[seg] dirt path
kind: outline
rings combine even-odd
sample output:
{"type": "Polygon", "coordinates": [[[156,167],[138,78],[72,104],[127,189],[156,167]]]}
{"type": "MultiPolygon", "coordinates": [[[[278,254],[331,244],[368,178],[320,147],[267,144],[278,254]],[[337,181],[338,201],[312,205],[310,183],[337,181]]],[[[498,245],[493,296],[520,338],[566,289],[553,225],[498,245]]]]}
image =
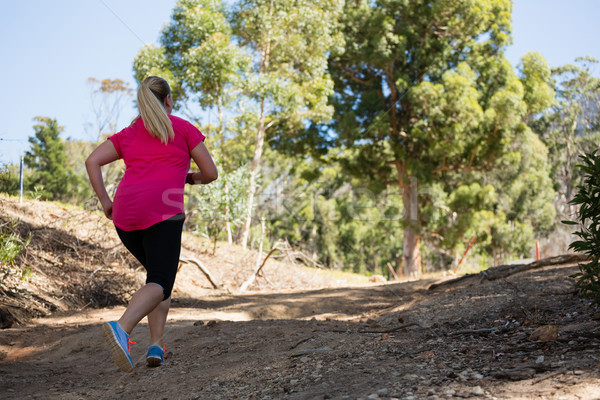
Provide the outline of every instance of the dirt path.
{"type": "Polygon", "coordinates": [[[432,280],[363,287],[296,292],[277,292],[178,299],[170,315],[166,336],[169,357],[165,367],[147,369],[144,360],[148,335],[144,323],[134,331],[132,354],[136,366],[131,374],[122,373],[113,364],[100,333],[100,323],[120,316],[122,308],[88,310],[36,320],[25,326],[0,331],[0,397],[4,399],[40,398],[73,399],[151,398],[156,399],[436,399],[457,398],[600,399],[600,317],[588,302],[573,295],[572,283],[567,277],[575,271],[574,266],[560,266],[515,275],[504,280],[432,291],[427,290],[432,280]],[[544,324],[558,327],[558,338],[547,341],[532,341],[529,334],[544,324]]]}

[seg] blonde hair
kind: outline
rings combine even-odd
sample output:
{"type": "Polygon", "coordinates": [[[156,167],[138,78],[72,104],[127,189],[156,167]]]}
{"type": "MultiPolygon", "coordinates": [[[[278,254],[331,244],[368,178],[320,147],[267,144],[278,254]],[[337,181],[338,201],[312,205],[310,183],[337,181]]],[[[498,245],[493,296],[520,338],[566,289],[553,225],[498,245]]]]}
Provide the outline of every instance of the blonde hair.
{"type": "Polygon", "coordinates": [[[140,114],[133,122],[141,117],[145,127],[151,136],[158,138],[166,145],[170,139],[174,139],[174,133],[172,124],[164,107],[165,98],[170,94],[170,88],[168,83],[162,78],[155,76],[148,76],[141,84],[137,93],[137,103],[140,114]]]}

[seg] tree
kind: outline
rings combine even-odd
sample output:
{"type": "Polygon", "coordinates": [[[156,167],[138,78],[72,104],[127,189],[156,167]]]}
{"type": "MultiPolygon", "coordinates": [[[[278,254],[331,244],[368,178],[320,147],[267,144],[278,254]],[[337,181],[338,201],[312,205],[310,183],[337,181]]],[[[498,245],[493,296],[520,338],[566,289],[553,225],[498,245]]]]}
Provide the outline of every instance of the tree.
{"type": "Polygon", "coordinates": [[[394,235],[401,227],[397,202],[397,187],[377,197],[358,179],[349,175],[339,163],[327,162],[338,150],[333,149],[321,159],[309,158],[300,153],[292,156],[266,147],[262,177],[265,183],[261,190],[256,212],[268,222],[267,231],[272,241],[284,239],[303,254],[302,260],[309,265],[317,264],[330,268],[348,270],[358,273],[369,273],[386,274],[389,270],[387,264],[392,258],[392,266],[396,268],[396,254],[401,252],[394,235]]]}
{"type": "MultiPolygon", "coordinates": [[[[124,127],[120,125],[120,117],[125,101],[132,99],[133,91],[127,83],[118,78],[112,79],[106,78],[101,80],[91,77],[87,80],[90,90],[91,110],[95,119],[85,124],[92,142],[83,142],[69,139],[65,144],[68,155],[67,160],[78,181],[85,182],[83,188],[78,184],[78,198],[93,201],[95,206],[97,200],[96,196],[91,196],[87,173],[85,169],[85,159],[100,142],[124,127]]],[[[111,195],[115,192],[119,181],[123,174],[125,165],[121,159],[117,162],[111,163],[103,167],[103,178],[108,191],[111,195]]]]}
{"type": "MultiPolygon", "coordinates": [[[[213,241],[213,255],[216,249],[216,245],[222,231],[226,230],[228,241],[232,233],[227,229],[232,226],[239,226],[244,215],[247,185],[247,168],[241,167],[234,171],[220,174],[219,179],[211,185],[206,185],[196,190],[189,190],[189,199],[194,205],[188,215],[188,223],[192,232],[205,236],[213,241]]],[[[220,162],[216,164],[220,167],[220,162]]]]}
{"type": "Polygon", "coordinates": [[[596,149],[598,145],[600,121],[600,79],[593,76],[590,70],[599,62],[592,58],[584,57],[576,59],[576,64],[563,66],[553,70],[552,75],[555,80],[556,101],[550,110],[531,124],[533,129],[539,133],[549,149],[549,156],[552,166],[552,175],[558,196],[557,207],[561,219],[571,219],[575,211],[574,204],[567,204],[573,197],[575,187],[580,183],[581,177],[580,171],[574,167],[579,156],[596,149]]]}
{"type": "Polygon", "coordinates": [[[123,108],[123,102],[132,96],[133,91],[129,86],[129,84],[118,78],[114,79],[105,79],[99,80],[90,76],[87,81],[90,88],[90,99],[95,119],[95,123],[88,123],[86,127],[91,128],[94,141],[98,141],[103,139],[102,135],[111,134],[117,131],[120,115],[123,108]]]}
{"type": "Polygon", "coordinates": [[[522,119],[527,110],[523,86],[502,53],[510,40],[511,1],[507,0],[437,0],[424,3],[389,0],[376,1],[353,0],[346,3],[342,19],[346,46],[343,51],[332,56],[330,65],[335,81],[336,117],[332,126],[338,134],[337,144],[353,150],[352,157],[343,160],[349,170],[370,180],[373,190],[383,190],[387,185],[395,183],[401,188],[405,223],[403,251],[406,271],[412,275],[420,272],[420,250],[423,227],[419,211],[419,186],[425,187],[452,174],[490,170],[517,135],[522,134],[522,119]]]}
{"type": "Polygon", "coordinates": [[[19,182],[20,166],[17,164],[3,164],[0,168],[0,192],[6,193],[14,196],[19,194],[19,182]]]}
{"type": "Polygon", "coordinates": [[[247,205],[247,212],[242,233],[241,244],[246,247],[249,234],[255,195],[265,136],[268,130],[283,132],[301,130],[308,121],[323,122],[329,119],[333,111],[328,102],[328,98],[332,93],[332,82],[327,71],[327,55],[336,42],[335,31],[338,16],[341,9],[341,2],[334,0],[319,1],[315,0],[294,1],[290,0],[242,0],[236,4],[233,19],[236,33],[242,45],[250,49],[254,56],[254,64],[246,82],[246,91],[257,106],[256,112],[258,116],[253,158],[250,167],[250,184],[247,205]]]}
{"type": "Polygon", "coordinates": [[[64,128],[58,125],[57,121],[51,118],[38,116],[33,119],[37,122],[33,127],[36,134],[28,139],[31,146],[30,150],[25,153],[24,160],[25,164],[33,170],[27,184],[30,190],[38,189],[42,199],[63,199],[68,194],[70,186],[72,182],[72,173],[65,166],[66,158],[64,141],[59,137],[64,128]]]}
{"type": "MultiPolygon", "coordinates": [[[[202,128],[203,132],[214,137],[214,145],[219,146],[222,172],[221,181],[225,182],[224,192],[235,191],[238,187],[230,187],[231,182],[224,178],[240,168],[240,163],[235,161],[235,155],[228,152],[225,144],[232,135],[228,133],[228,119],[225,113],[226,109],[239,97],[241,81],[250,59],[231,39],[231,28],[225,14],[225,9],[222,1],[206,0],[185,0],[177,3],[173,11],[170,24],[163,29],[160,40],[161,48],[150,46],[144,48],[137,56],[134,65],[137,80],[141,82],[146,76],[153,74],[165,77],[171,83],[174,98],[180,107],[187,101],[197,102],[202,108],[210,110],[216,109],[218,120],[217,127],[206,123],[202,128]]],[[[226,228],[228,235],[228,241],[232,241],[232,224],[237,223],[237,218],[226,218],[226,228]]],[[[230,202],[223,202],[225,214],[231,216],[235,211],[229,208],[230,202]]],[[[193,203],[197,196],[192,196],[193,203]]]]}
{"type": "Polygon", "coordinates": [[[245,221],[239,241],[246,247],[253,211],[265,136],[269,132],[273,135],[301,129],[310,121],[323,122],[330,117],[333,110],[328,104],[328,98],[332,93],[332,82],[327,72],[327,54],[334,42],[333,34],[340,2],[335,0],[321,1],[312,0],[299,2],[290,0],[256,1],[241,1],[236,4],[228,21],[223,2],[211,0],[180,0],[174,9],[171,22],[161,33],[161,48],[145,47],[137,56],[134,65],[137,81],[151,73],[163,75],[171,84],[176,101],[181,105],[190,100],[198,101],[201,106],[207,108],[215,107],[219,118],[219,137],[225,166],[231,165],[231,172],[240,167],[239,162],[229,161],[237,155],[228,153],[229,146],[224,146],[225,141],[241,133],[236,131],[227,136],[224,108],[234,102],[238,110],[227,110],[233,115],[231,130],[241,127],[243,132],[250,132],[248,123],[253,124],[252,160],[250,164],[249,186],[245,221]]]}
{"type": "MultiPolygon", "coordinates": [[[[443,244],[445,248],[455,250],[455,256],[463,253],[467,243],[476,236],[475,249],[481,256],[492,255],[494,264],[505,262],[510,257],[529,256],[534,235],[547,235],[554,226],[555,210],[553,205],[554,193],[551,182],[547,147],[527,125],[521,123],[516,126],[517,133],[511,142],[506,145],[504,152],[497,157],[489,170],[464,171],[454,177],[444,176],[443,192],[450,193],[445,203],[439,199],[449,211],[447,215],[456,215],[454,222],[446,219],[434,226],[426,226],[425,232],[435,232],[444,237],[443,244]]],[[[522,118],[523,122],[534,121],[555,102],[549,68],[546,61],[540,54],[531,53],[524,56],[519,66],[520,78],[526,110],[522,118]]]]}

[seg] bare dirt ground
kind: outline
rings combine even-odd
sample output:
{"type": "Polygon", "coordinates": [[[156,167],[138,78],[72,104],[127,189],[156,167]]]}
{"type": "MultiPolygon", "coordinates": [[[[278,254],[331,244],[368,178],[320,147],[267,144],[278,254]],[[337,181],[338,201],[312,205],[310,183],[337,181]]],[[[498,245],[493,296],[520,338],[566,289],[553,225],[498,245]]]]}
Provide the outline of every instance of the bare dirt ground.
{"type": "MultiPolygon", "coordinates": [[[[144,358],[149,334],[144,322],[133,332],[132,356],[136,365],[132,373],[123,373],[114,365],[100,332],[101,323],[118,318],[124,306],[103,307],[100,302],[113,292],[115,301],[127,300],[127,290],[139,283],[140,272],[116,264],[105,265],[93,246],[108,250],[113,244],[96,242],[77,236],[80,246],[74,246],[75,231],[69,232],[70,227],[84,225],[83,212],[76,223],[61,227],[45,224],[43,229],[33,222],[39,216],[18,217],[23,230],[47,234],[50,228],[58,230],[63,247],[44,253],[32,243],[21,265],[42,255],[56,263],[33,263],[34,275],[28,280],[16,279],[17,273],[3,275],[0,304],[12,310],[29,294],[36,290],[38,312],[43,313],[44,304],[56,307],[41,318],[27,319],[20,313],[21,322],[0,331],[0,398],[5,399],[39,398],[72,399],[154,398],[159,399],[439,399],[467,398],[526,399],[600,399],[600,314],[589,302],[575,295],[570,275],[578,270],[575,265],[561,265],[537,269],[493,281],[468,280],[431,291],[428,287],[439,279],[372,284],[339,275],[336,280],[322,272],[268,261],[264,274],[249,291],[237,294],[235,290],[256,264],[226,248],[212,257],[186,242],[184,250],[199,257],[224,285],[222,290],[211,290],[204,277],[188,265],[181,269],[165,336],[168,355],[165,367],[147,369],[144,358]],[[44,287],[42,274],[60,283],[44,287]],[[78,273],[75,263],[77,257],[88,260],[78,273]],[[65,290],[64,299],[56,301],[60,288],[65,290]],[[547,336],[536,336],[542,326],[547,336]],[[75,294],[69,285],[81,288],[75,294]],[[130,276],[117,282],[115,277],[130,276]]],[[[17,218],[18,207],[3,200],[2,216],[17,218]]],[[[56,210],[52,213],[60,220],[79,211],[56,210]]]]}

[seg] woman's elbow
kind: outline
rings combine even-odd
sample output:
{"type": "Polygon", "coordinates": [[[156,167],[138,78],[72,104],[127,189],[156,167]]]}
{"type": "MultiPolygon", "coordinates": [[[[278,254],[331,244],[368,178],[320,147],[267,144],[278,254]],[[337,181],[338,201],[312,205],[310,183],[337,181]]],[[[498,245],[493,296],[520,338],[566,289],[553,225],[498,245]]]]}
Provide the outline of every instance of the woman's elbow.
{"type": "Polygon", "coordinates": [[[206,175],[206,183],[209,183],[215,181],[217,178],[218,180],[218,172],[215,168],[214,170],[207,174],[206,175]]]}
{"type": "Polygon", "coordinates": [[[90,155],[85,161],[85,166],[87,171],[91,171],[90,170],[94,165],[94,161],[92,156],[90,155]]]}

